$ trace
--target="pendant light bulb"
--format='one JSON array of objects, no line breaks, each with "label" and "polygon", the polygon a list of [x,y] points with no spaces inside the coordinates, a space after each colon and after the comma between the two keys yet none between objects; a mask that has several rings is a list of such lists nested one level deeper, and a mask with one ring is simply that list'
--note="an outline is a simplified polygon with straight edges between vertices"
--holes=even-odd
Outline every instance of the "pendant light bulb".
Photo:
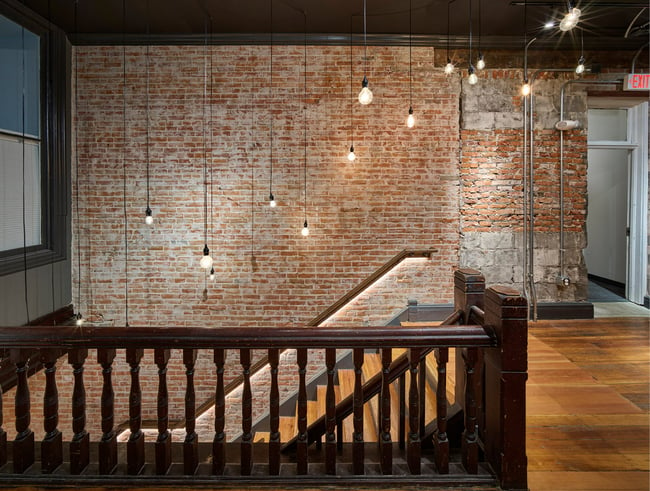
[{"label": "pendant light bulb", "polygon": [[450,75],[454,72],[454,66],[450,59],[448,57],[447,62],[447,63],[444,69],[445,74]]},{"label": "pendant light bulb", "polygon": [[585,64],[584,66],[585,60],[583,56],[581,56],[578,62],[578,64],[575,70],[576,75],[577,74],[581,74],[584,73],[585,69]]},{"label": "pendant light bulb", "polygon": [[204,269],[206,269],[211,268],[213,264],[213,260],[210,254],[207,244],[205,244],[203,251],[203,255],[200,261],[200,267]]},{"label": "pendant light bulb", "polygon": [[272,208],[276,207],[276,203],[277,204],[272,193],[270,193],[269,198],[269,206]]},{"label": "pendant light bulb", "polygon": [[469,73],[468,82],[470,85],[474,85],[478,82],[478,78],[472,65],[470,65],[468,69],[468,75]]},{"label": "pendant light bulb", "polygon": [[479,55],[476,67],[479,70],[483,70],[485,67],[486,66],[483,54],[481,53],[479,53]]},{"label": "pendant light bulb", "polygon": [[216,279],[215,278],[215,273],[214,268],[211,268],[209,275],[209,279],[212,280]]},{"label": "pendant light bulb", "polygon": [[309,230],[307,221],[305,219],[301,233],[305,237],[309,235]]},{"label": "pendant light bulb", "polygon": [[153,220],[152,211],[149,207],[147,207],[145,213],[145,222],[147,225],[151,225],[153,224]]},{"label": "pendant light bulb", "polygon": [[576,8],[570,8],[569,10],[562,20],[559,25],[560,30],[564,32],[568,31],[576,27],[579,21],[581,13],[580,9]]},{"label": "pendant light bulb", "polygon": [[413,110],[412,107],[410,107],[408,113],[408,115],[406,123],[408,128],[413,128],[415,125],[415,118],[413,114]]},{"label": "pendant light bulb", "polygon": [[84,319],[81,313],[77,313],[76,316],[75,324],[78,326],[79,326],[83,325],[84,321]]},{"label": "pendant light bulb", "polygon": [[373,95],[372,91],[368,88],[368,80],[365,74],[362,83],[362,88],[359,94],[358,99],[361,105],[367,105],[371,103],[373,99]]},{"label": "pendant light bulb", "polygon": [[350,162],[354,162],[356,158],[356,156],[354,151],[354,147],[355,146],[351,145],[350,150],[347,156],[347,157]]},{"label": "pendant light bulb", "polygon": [[525,81],[521,88],[521,92],[522,96],[526,96],[530,95],[531,91],[531,87],[527,80]]}]

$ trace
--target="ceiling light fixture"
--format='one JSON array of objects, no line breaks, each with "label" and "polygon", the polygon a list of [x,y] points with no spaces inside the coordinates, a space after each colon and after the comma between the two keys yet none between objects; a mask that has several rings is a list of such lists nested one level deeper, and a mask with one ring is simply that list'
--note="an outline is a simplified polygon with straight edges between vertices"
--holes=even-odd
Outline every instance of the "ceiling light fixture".
[{"label": "ceiling light fixture", "polygon": [[472,2],[473,0],[469,0],[469,54],[468,61],[469,59],[468,74],[468,82],[470,85],[474,85],[478,82],[478,78],[475,72],[475,69],[472,63]]},{"label": "ceiling light fixture", "polygon": [[570,1],[568,3],[568,11],[564,17],[561,21],[559,25],[560,30],[564,32],[571,30],[577,26],[581,15],[581,10],[577,8],[573,8]]},{"label": "ceiling light fixture", "polygon": [[367,105],[371,103],[373,99],[373,94],[369,87],[369,83],[367,77],[367,19],[366,0],[363,0],[363,17],[364,39],[364,77],[362,81],[362,88],[359,94],[358,99],[361,105]]},{"label": "ceiling light fixture", "polygon": [[412,129],[415,125],[415,118],[413,113],[412,100],[412,0],[409,0],[409,105],[408,116],[406,122],[407,127]]},{"label": "ceiling light fixture", "polygon": [[483,70],[486,65],[483,53],[481,51],[481,26],[482,22],[481,9],[481,0],[478,0],[478,58],[476,68],[479,70]]},{"label": "ceiling light fixture", "polygon": [[354,147],[353,107],[353,64],[352,59],[353,55],[352,30],[352,16],[350,19],[350,90],[349,94],[350,116],[350,139],[351,143],[349,151],[347,158],[349,162],[354,162],[356,158]]},{"label": "ceiling light fixture", "polygon": [[270,164],[269,187],[269,205],[271,208],[275,208],[277,204],[273,192],[273,138],[274,132],[273,121],[274,117],[273,112],[273,45],[274,38],[273,33],[273,0],[270,0],[270,30],[271,34],[270,47],[270,92],[271,102],[270,106],[271,110],[270,115]]},{"label": "ceiling light fixture", "polygon": [[150,123],[149,117],[150,115],[149,98],[149,79],[150,75],[149,70],[150,40],[150,35],[149,16],[150,12],[149,7],[149,0],[146,1],[146,15],[147,19],[146,26],[146,31],[147,41],[145,58],[146,72],[146,145],[145,149],[146,155],[146,199],[145,222],[148,225],[152,225],[154,221],[152,211],[150,207],[150,141],[149,135]]},{"label": "ceiling light fixture", "polygon": [[301,233],[304,237],[309,235],[309,231],[307,219],[307,15],[305,10],[304,13],[304,62],[303,75],[304,79],[303,108],[303,118],[304,128],[303,132],[304,140],[304,159],[303,174],[304,196],[304,224]]},{"label": "ceiling light fixture", "polygon": [[206,114],[207,92],[207,52],[208,48],[207,23],[207,17],[204,23],[204,71],[203,104],[203,174],[204,196],[204,236],[205,242],[203,250],[203,254],[200,260],[200,267],[207,270],[213,266],[213,259],[210,255],[210,251],[208,245],[208,189],[207,166],[207,157]]},{"label": "ceiling light fixture", "polygon": [[445,74],[450,75],[454,72],[454,66],[451,60],[450,55],[450,5],[456,0],[449,0],[447,7],[447,34],[446,47],[447,63],[444,69]]}]

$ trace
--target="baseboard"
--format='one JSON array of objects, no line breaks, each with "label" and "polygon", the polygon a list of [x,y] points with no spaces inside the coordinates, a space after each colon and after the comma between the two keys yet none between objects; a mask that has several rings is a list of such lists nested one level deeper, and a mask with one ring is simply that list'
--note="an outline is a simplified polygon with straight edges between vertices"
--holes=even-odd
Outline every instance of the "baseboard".
[{"label": "baseboard", "polygon": [[537,316],[539,320],[580,319],[594,319],[594,305],[590,302],[553,302],[551,303],[540,303],[537,307]]}]

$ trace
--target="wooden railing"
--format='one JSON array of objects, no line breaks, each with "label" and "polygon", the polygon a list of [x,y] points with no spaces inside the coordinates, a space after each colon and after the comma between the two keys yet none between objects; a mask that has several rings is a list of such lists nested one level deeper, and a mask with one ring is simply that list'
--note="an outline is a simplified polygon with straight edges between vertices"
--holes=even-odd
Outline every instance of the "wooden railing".
[{"label": "wooden railing", "polygon": [[[224,482],[240,485],[269,484],[276,487],[317,484],[359,483],[395,485],[408,482],[434,486],[494,484],[506,489],[526,489],[525,406],[527,305],[514,290],[493,288],[480,292],[482,276],[476,271],[457,271],[455,277],[455,300],[458,315],[469,317],[473,305],[484,311],[484,324],[434,327],[284,328],[242,328],[46,327],[0,328],[0,347],[8,350],[16,371],[17,384],[14,404],[16,437],[8,444],[6,432],[0,428],[0,485],[105,485],[170,486]],[[333,391],[336,368],[336,349],[354,349],[355,371],[361,373],[364,348],[382,351],[380,443],[363,442],[363,385],[360,377],[356,377],[353,400],[354,436],[353,443],[337,446],[337,411]],[[298,408],[298,436],[294,453],[282,453],[279,434],[278,355],[280,349],[297,349]],[[306,368],[309,349],[324,349],[327,376],[325,447],[311,445],[308,434]],[[213,351],[216,374],[214,432],[210,442],[201,443],[195,430],[194,365],[198,349]],[[253,443],[250,349],[267,349],[270,362],[270,442]],[[391,438],[391,402],[388,393],[392,348],[408,348],[408,427],[404,451]],[[449,347],[462,353],[462,379],[465,422],[461,437],[462,449],[457,461],[445,421],[446,395],[444,384]],[[420,439],[421,378],[417,375],[422,351],[435,349],[438,362],[437,427],[430,452]],[[172,349],[182,350],[186,371],[185,398],[185,441],[173,444],[167,421],[169,389],[165,371]],[[241,426],[243,435],[237,443],[229,442],[224,430],[226,417],[223,372],[226,350],[238,350],[243,380]],[[139,375],[145,349],[152,349],[158,372],[158,427],[155,441],[146,442],[141,426],[142,389]],[[129,440],[118,444],[114,424],[115,396],[111,376],[116,350],[123,347],[130,370],[129,404]],[[89,350],[96,350],[103,377],[101,400],[102,435],[93,443],[86,429],[86,397],[83,374]],[[42,423],[45,435],[39,446],[32,431],[27,359],[32,349],[40,349],[46,377]],[[72,388],[64,396],[72,402],[73,433],[65,443],[58,425],[59,390],[55,362],[61,349],[67,351],[73,375]]]}]

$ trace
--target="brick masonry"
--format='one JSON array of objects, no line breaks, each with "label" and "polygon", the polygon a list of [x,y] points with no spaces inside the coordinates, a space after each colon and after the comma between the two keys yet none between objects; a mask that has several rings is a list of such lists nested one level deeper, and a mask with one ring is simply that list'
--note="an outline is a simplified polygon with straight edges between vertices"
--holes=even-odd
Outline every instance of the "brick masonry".
[{"label": "brick masonry", "polygon": [[[520,70],[488,70],[473,88],[433,66],[433,48],[413,47],[413,105],[418,125],[409,131],[404,124],[409,105],[408,47],[373,47],[368,50],[368,77],[376,100],[365,108],[355,101],[363,77],[362,48],[354,47],[351,82],[349,47],[307,47],[307,98],[304,94],[303,46],[274,46],[273,89],[270,89],[268,46],[156,46],[150,48],[149,138],[150,188],[154,227],[144,225],[146,201],[146,76],[144,47],[129,46],[124,53],[121,47],[76,47],[75,55],[78,83],[76,99],[73,193],[74,276],[73,301],[86,316],[124,326],[127,298],[130,325],[229,326],[255,327],[305,324],[404,248],[433,248],[432,258],[398,270],[331,322],[344,325],[381,323],[390,318],[413,297],[421,303],[451,303],[453,270],[460,265],[483,269],[489,283],[521,284],[521,123]],[[568,267],[575,286],[560,292],[554,285],[558,227],[558,138],[554,128],[561,78],[541,79],[536,110],[536,189],[537,277],[541,301],[585,299],[586,283],[583,259],[586,176],[586,133],[582,129],[568,134],[566,161]],[[93,439],[99,439],[101,372],[91,353],[85,372],[88,404],[88,426]],[[170,419],[183,418],[185,376],[181,353],[175,352],[169,367]],[[142,370],[144,420],[155,418],[157,378],[152,352],[146,352]],[[199,403],[212,397],[216,377],[210,353],[199,353],[195,378]],[[128,369],[121,351],[115,364],[117,423],[127,421]],[[208,242],[215,261],[216,280],[210,283],[198,266],[204,242],[205,183],[208,188]],[[41,414],[42,376],[31,381],[34,414]],[[271,117],[273,121],[273,191],[279,206],[269,209]],[[583,117],[586,97],[578,93],[569,107],[573,117]],[[60,428],[69,433],[69,400],[62,399]],[[239,373],[237,353],[228,353],[227,379]],[[69,386],[72,379],[68,365],[60,363],[60,385]],[[346,159],[352,137],[358,158],[353,164]],[[305,215],[312,229],[308,238],[299,235]],[[123,55],[126,59],[126,100],[123,91]],[[288,373],[282,384],[290,388],[296,376]],[[5,415],[5,426],[11,431],[11,418]],[[266,378],[260,377],[259,390],[263,392]],[[307,164],[305,177],[305,127]]]}]

